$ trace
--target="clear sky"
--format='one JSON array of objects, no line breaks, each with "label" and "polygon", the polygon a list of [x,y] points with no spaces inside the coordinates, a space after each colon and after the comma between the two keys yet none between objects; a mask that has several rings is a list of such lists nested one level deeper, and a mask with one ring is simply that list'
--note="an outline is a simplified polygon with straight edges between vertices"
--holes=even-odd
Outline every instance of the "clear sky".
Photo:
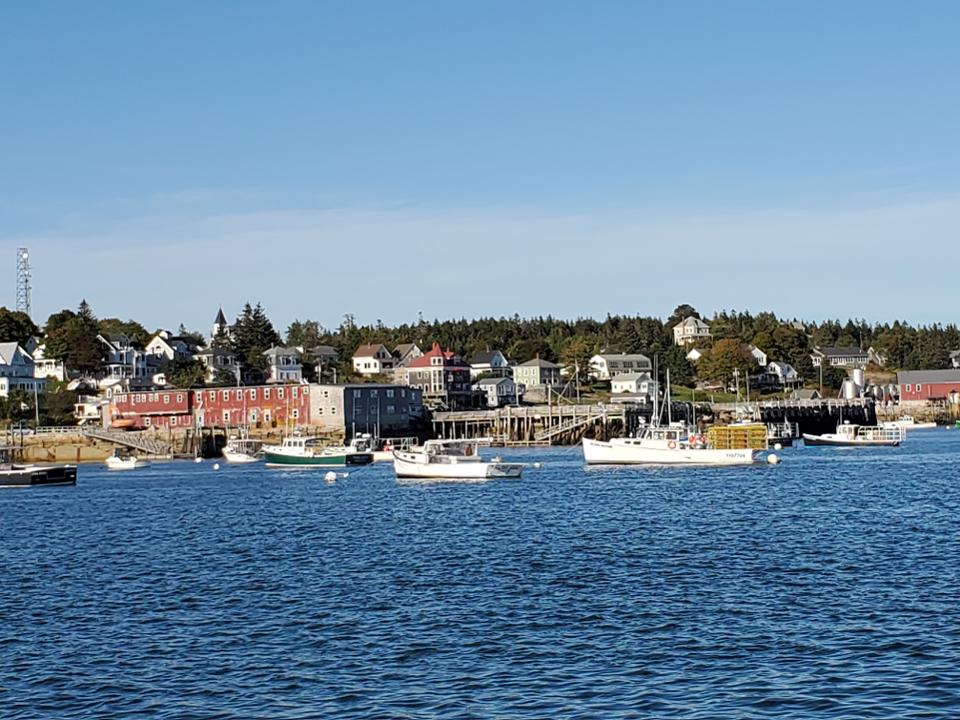
[{"label": "clear sky", "polygon": [[134,317],[149,326],[208,328],[219,304],[232,319],[246,300],[260,300],[281,330],[296,316],[335,326],[347,311],[363,322],[505,314],[575,316],[617,313],[666,315],[681,301],[702,309],[772,309],[785,316],[954,321],[960,221],[960,2],[559,2],[555,0],[494,2],[195,2],[31,2],[0,5],[0,251],[8,264],[7,305],[14,305],[15,247],[29,246],[34,264],[34,314],[39,320],[86,297],[100,316]]}]

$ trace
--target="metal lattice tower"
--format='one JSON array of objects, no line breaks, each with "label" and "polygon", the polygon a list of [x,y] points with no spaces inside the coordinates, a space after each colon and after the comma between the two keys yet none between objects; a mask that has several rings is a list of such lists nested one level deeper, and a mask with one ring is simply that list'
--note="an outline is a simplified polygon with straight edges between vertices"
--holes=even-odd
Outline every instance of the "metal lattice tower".
[{"label": "metal lattice tower", "polygon": [[29,261],[29,253],[27,248],[17,248],[17,273],[16,296],[16,310],[25,313],[27,316],[32,317],[31,299],[31,273]]}]

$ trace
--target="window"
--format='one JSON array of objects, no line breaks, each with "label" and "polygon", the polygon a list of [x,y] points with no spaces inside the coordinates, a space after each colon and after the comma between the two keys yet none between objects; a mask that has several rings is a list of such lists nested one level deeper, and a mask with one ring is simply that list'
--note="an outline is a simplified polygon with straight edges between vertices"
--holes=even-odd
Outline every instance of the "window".
[{"label": "window", "polygon": [[910,384],[905,384],[905,390],[906,392],[910,392],[912,387],[912,385]]},{"label": "window", "polygon": [[223,391],[222,395],[223,397],[223,401],[229,401],[230,397],[230,392],[228,391]]},{"label": "window", "polygon": [[169,404],[170,398],[169,394],[164,394],[163,396],[163,400],[164,404]]},{"label": "window", "polygon": [[386,413],[389,414],[394,414],[396,413],[396,409],[395,405],[386,405]]},{"label": "window", "polygon": [[378,391],[375,387],[374,389],[371,389],[370,394],[371,397],[377,397],[378,395]]},{"label": "window", "polygon": [[238,389],[237,391],[236,389],[236,400],[238,400],[238,401],[243,399],[243,391]]},{"label": "window", "polygon": [[252,409],[249,414],[249,418],[250,422],[257,422],[258,418],[258,412],[256,409]]},{"label": "window", "polygon": [[284,392],[283,388],[278,388],[277,391],[277,398],[279,399],[283,399],[284,397]]},{"label": "window", "polygon": [[144,425],[148,427],[151,426],[151,419],[149,416],[144,418]]},{"label": "window", "polygon": [[324,409],[323,407],[319,407],[318,410],[318,415],[323,415],[324,413]]},{"label": "window", "polygon": [[384,392],[386,392],[386,397],[389,399],[394,398],[395,394],[395,390],[393,389],[388,389]]},{"label": "window", "polygon": [[331,413],[332,415],[336,415],[337,413],[337,409],[336,407],[332,407],[331,409]]},{"label": "window", "polygon": [[173,416],[175,417],[171,417],[169,423],[172,426],[176,426],[177,424],[177,417]]},{"label": "window", "polygon": [[291,412],[291,415],[293,419],[299,419],[299,409],[294,408]]},{"label": "window", "polygon": [[182,403],[183,401],[183,395],[182,393],[178,393],[176,396],[176,402],[178,403]]},{"label": "window", "polygon": [[360,399],[362,395],[362,390],[360,389],[354,389],[353,391],[353,395],[354,399]]},{"label": "window", "polygon": [[256,400],[257,398],[257,393],[256,389],[252,389],[249,391],[250,395],[250,399],[252,400]]},{"label": "window", "polygon": [[292,387],[292,396],[293,398],[297,398],[298,396],[298,388],[294,387],[293,389]]},{"label": "window", "polygon": [[231,418],[231,414],[229,410],[224,410],[222,413],[222,418],[225,423],[229,423]]},{"label": "window", "polygon": [[917,384],[916,387],[916,392],[920,393],[922,388],[921,384]]},{"label": "window", "polygon": [[263,392],[263,395],[265,400],[269,400],[271,392],[269,388],[265,388]]},{"label": "window", "polygon": [[209,394],[209,400],[211,401],[215,401],[216,399],[216,391],[210,391]]},{"label": "window", "polygon": [[264,420],[264,422],[268,422],[268,424],[271,420],[271,412],[268,410],[264,410],[263,416]]}]

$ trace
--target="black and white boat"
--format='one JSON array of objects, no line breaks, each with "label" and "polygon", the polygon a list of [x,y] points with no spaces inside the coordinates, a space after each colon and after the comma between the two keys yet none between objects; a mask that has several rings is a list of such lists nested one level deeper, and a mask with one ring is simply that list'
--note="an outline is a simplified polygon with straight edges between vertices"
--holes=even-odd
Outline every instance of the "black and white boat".
[{"label": "black and white boat", "polygon": [[20,451],[17,447],[0,447],[0,487],[20,487],[41,486],[76,485],[77,468],[73,465],[47,465],[14,463],[14,456]]}]

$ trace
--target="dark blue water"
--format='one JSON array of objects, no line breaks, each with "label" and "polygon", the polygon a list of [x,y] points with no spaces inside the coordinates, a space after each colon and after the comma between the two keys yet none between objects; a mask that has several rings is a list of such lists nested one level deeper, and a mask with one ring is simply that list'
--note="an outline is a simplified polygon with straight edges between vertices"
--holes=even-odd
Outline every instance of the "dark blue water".
[{"label": "dark blue water", "polygon": [[960,431],[915,432],[900,450],[847,451],[807,447],[785,452],[782,466],[735,469],[583,469],[578,451],[511,453],[547,463],[521,480],[458,485],[397,484],[388,465],[365,469],[328,486],[320,473],[173,463],[125,475],[83,466],[77,487],[0,491],[0,716],[5,718],[624,717],[728,718],[733,717],[960,717]]}]

